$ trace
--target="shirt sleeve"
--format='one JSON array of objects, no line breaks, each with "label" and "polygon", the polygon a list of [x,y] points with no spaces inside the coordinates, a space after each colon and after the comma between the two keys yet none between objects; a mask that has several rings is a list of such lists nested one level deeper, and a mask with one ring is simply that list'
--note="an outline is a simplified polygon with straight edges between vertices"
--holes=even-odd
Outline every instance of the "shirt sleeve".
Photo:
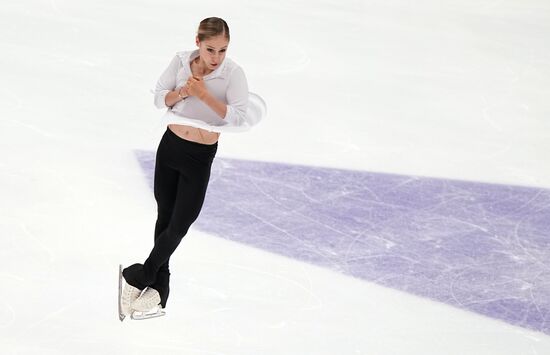
[{"label": "shirt sleeve", "polygon": [[227,92],[226,91],[227,107],[226,113],[224,120],[228,122],[228,124],[239,126],[245,122],[248,103],[248,83],[244,72],[241,67],[237,67],[232,72],[229,81]]},{"label": "shirt sleeve", "polygon": [[156,107],[160,109],[168,107],[165,102],[165,98],[168,93],[176,88],[176,76],[180,66],[181,61],[177,54],[171,61],[168,66],[161,75],[156,84],[154,92],[154,103]]}]

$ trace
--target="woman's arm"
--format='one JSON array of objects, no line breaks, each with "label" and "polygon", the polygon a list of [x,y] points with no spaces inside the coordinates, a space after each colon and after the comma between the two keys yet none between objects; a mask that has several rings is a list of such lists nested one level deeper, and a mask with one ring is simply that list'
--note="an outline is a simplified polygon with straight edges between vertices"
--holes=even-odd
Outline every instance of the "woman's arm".
[{"label": "woman's arm", "polygon": [[178,89],[171,91],[168,92],[165,97],[165,104],[167,107],[171,107],[175,105],[178,102],[184,100],[188,95],[187,91],[185,86]]},{"label": "woman's arm", "polygon": [[221,118],[225,117],[227,110],[227,105],[223,102],[217,99],[207,91],[206,90],[204,95],[198,97],[202,101],[218,114]]},{"label": "woman's arm", "polygon": [[239,126],[246,121],[246,116],[247,112],[249,95],[247,79],[243,70],[241,67],[237,67],[232,71],[226,95],[228,105],[226,115],[222,118],[229,123]]},{"label": "woman's arm", "polygon": [[202,78],[191,76],[188,80],[185,86],[189,95],[195,96],[202,101],[218,114],[222,118],[226,116],[227,108],[225,103],[215,98],[207,89]]},{"label": "woman's arm", "polygon": [[196,96],[213,110],[223,119],[237,124],[245,118],[247,109],[249,92],[246,78],[243,70],[239,67],[232,72],[226,95],[227,101],[227,105],[210,94],[206,88],[202,79],[194,77],[189,78],[186,85],[188,94]]},{"label": "woman's arm", "polygon": [[171,107],[188,96],[187,90],[183,87],[176,90],[176,76],[178,71],[181,67],[181,59],[176,55],[161,75],[157,81],[154,93],[154,103],[157,108],[164,108]]}]

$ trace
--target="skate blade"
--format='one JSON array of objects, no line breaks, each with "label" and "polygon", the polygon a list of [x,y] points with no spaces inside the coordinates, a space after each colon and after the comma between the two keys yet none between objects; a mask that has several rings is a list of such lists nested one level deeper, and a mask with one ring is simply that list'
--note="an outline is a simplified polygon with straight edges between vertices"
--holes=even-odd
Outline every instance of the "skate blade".
[{"label": "skate blade", "polygon": [[156,311],[141,312],[139,311],[133,311],[131,315],[131,319],[136,320],[142,320],[160,317],[166,315],[166,312],[161,308],[163,307],[159,306]]},{"label": "skate blade", "polygon": [[122,322],[125,318],[126,317],[122,312],[121,300],[122,290],[122,266],[123,265],[119,264],[119,268],[118,289],[118,306],[119,320]]}]

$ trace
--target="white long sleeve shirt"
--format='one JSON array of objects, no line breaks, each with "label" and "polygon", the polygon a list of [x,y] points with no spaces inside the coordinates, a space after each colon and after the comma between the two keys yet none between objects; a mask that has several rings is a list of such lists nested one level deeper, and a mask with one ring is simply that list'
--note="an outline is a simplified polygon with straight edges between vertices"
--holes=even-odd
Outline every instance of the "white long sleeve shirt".
[{"label": "white long sleeve shirt", "polygon": [[226,56],[215,70],[203,77],[205,86],[210,94],[227,105],[226,114],[223,118],[198,98],[194,96],[190,96],[171,107],[166,106],[165,97],[169,92],[183,87],[192,74],[190,64],[192,60],[199,56],[199,51],[198,50],[177,52],[158,80],[154,92],[154,102],[157,108],[166,108],[166,112],[162,119],[167,124],[172,123],[183,124],[206,129],[212,131],[239,131],[246,130],[257,123],[265,114],[265,103],[257,96],[252,97],[252,106],[264,104],[262,109],[248,107],[250,94],[248,90],[248,85],[244,70],[236,63]]}]

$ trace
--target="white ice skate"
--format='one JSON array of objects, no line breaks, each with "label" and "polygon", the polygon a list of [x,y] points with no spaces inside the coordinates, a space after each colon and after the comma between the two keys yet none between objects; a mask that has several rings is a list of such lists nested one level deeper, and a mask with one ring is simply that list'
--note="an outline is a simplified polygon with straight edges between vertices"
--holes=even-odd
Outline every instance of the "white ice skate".
[{"label": "white ice skate", "polygon": [[122,272],[122,265],[119,265],[119,281],[118,304],[119,318],[122,322],[125,318],[125,317],[132,314],[133,310],[131,307],[132,303],[140,296],[141,290],[128,284],[124,279]]},{"label": "white ice skate", "polygon": [[131,318],[135,320],[140,320],[153,318],[163,316],[166,314],[162,307],[159,292],[153,288],[149,287],[131,304],[131,308],[134,310],[131,315]]}]

